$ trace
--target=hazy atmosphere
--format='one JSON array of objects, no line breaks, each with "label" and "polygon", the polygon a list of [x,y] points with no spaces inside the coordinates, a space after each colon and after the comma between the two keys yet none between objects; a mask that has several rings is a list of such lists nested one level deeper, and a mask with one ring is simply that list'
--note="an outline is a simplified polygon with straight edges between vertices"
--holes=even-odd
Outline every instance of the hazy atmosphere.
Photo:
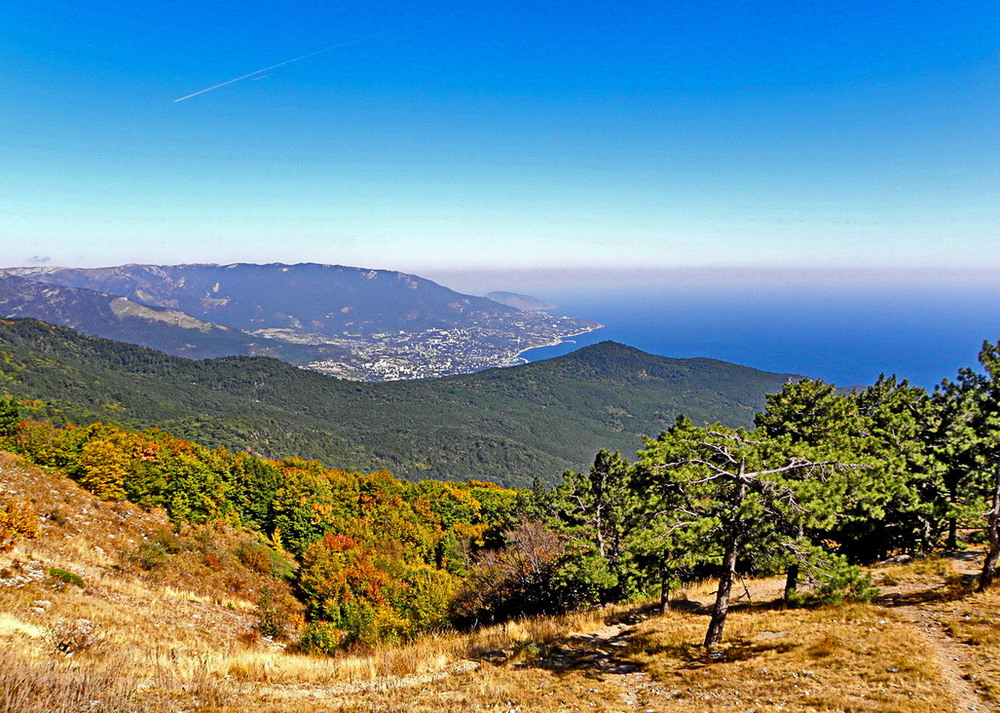
[{"label": "hazy atmosphere", "polygon": [[374,2],[355,5],[298,2],[85,4],[13,0],[0,6],[2,82],[0,89],[0,260],[4,265],[310,261],[417,271],[490,268],[781,267],[996,267],[1000,261],[997,236],[999,11],[992,3],[743,3],[515,4]]}]

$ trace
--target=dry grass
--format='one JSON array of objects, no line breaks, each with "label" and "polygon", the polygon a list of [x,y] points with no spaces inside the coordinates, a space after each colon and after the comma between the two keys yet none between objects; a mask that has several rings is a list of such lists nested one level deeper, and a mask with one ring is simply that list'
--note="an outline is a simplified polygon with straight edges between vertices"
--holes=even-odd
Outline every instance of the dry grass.
[{"label": "dry grass", "polygon": [[[324,658],[284,652],[279,646],[249,636],[257,591],[271,580],[242,568],[231,553],[245,535],[224,530],[179,533],[180,550],[150,572],[119,556],[144,542],[166,537],[164,516],[128,505],[100,503],[68,480],[0,455],[0,494],[27,499],[44,518],[41,534],[1,559],[0,612],[0,710],[22,713],[41,711],[188,711],[291,713],[314,711],[456,712],[461,711],[659,711],[683,713],[810,711],[909,713],[956,710],[956,682],[940,658],[946,652],[953,668],[995,705],[1000,697],[1000,592],[975,595],[957,588],[961,573],[950,560],[923,560],[877,570],[875,581],[897,597],[891,604],[784,610],[771,605],[783,588],[779,579],[749,581],[728,621],[722,660],[707,660],[700,646],[708,620],[695,603],[710,603],[715,583],[700,583],[682,593],[680,610],[640,621],[625,607],[510,623],[466,634],[443,632],[406,644]],[[58,650],[57,637],[80,618],[93,623],[93,642],[68,656]],[[82,576],[85,588],[61,584],[45,574],[53,566]],[[479,667],[448,674],[470,659]],[[216,559],[205,565],[206,548]]]},{"label": "dry grass", "polygon": [[144,709],[133,686],[114,668],[105,664],[95,664],[72,667],[64,666],[54,660],[32,660],[7,649],[0,649],[0,710],[11,713],[78,713],[85,710],[100,713],[127,713]]},{"label": "dry grass", "polygon": [[995,588],[987,593],[970,593],[962,597],[945,597],[922,605],[928,615],[940,624],[942,632],[953,644],[952,654],[957,658],[964,678],[978,691],[979,695],[996,707],[1000,707],[1000,589]]},{"label": "dry grass", "polygon": [[869,605],[854,605],[836,609],[738,612],[732,615],[722,661],[709,661],[695,644],[704,633],[705,618],[673,614],[646,625],[634,637],[630,659],[640,665],[658,684],[650,696],[670,703],[663,710],[682,711],[717,711],[739,709],[813,711],[903,711],[948,710],[948,691],[936,682],[934,668],[919,637],[884,610]]}]

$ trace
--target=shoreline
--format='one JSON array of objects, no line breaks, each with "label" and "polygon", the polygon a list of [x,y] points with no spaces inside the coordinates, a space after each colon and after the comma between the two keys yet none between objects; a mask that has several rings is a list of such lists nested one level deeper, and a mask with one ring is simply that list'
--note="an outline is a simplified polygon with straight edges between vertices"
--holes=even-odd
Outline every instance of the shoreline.
[{"label": "shoreline", "polygon": [[536,349],[557,346],[564,343],[574,337],[584,335],[600,329],[605,328],[605,324],[598,324],[597,326],[591,327],[578,332],[572,333],[558,338],[554,341],[529,347],[516,352],[509,360],[511,366],[516,359],[522,359],[522,363],[530,363],[530,361],[520,356],[526,352]]}]

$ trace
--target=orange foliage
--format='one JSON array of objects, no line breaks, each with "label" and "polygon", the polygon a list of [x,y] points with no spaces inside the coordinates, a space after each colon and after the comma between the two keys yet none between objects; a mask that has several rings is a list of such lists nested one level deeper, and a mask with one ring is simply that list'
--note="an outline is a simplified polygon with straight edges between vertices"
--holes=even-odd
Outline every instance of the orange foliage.
[{"label": "orange foliage", "polygon": [[8,499],[0,502],[0,553],[10,552],[20,538],[33,538],[38,535],[40,528],[38,516],[30,506],[26,503]]}]

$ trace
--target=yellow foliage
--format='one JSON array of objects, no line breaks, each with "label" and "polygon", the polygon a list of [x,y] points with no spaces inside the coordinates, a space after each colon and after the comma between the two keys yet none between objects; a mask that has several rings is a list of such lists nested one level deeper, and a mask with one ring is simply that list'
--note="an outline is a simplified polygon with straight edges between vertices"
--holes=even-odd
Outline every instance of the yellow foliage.
[{"label": "yellow foliage", "polygon": [[111,441],[95,438],[84,445],[77,463],[78,479],[81,485],[99,497],[106,500],[122,500],[126,495],[124,484],[128,471],[129,455]]},{"label": "yellow foliage", "polygon": [[9,500],[0,501],[0,553],[11,551],[20,538],[33,538],[37,536],[40,528],[38,516],[28,504],[14,500]]}]

